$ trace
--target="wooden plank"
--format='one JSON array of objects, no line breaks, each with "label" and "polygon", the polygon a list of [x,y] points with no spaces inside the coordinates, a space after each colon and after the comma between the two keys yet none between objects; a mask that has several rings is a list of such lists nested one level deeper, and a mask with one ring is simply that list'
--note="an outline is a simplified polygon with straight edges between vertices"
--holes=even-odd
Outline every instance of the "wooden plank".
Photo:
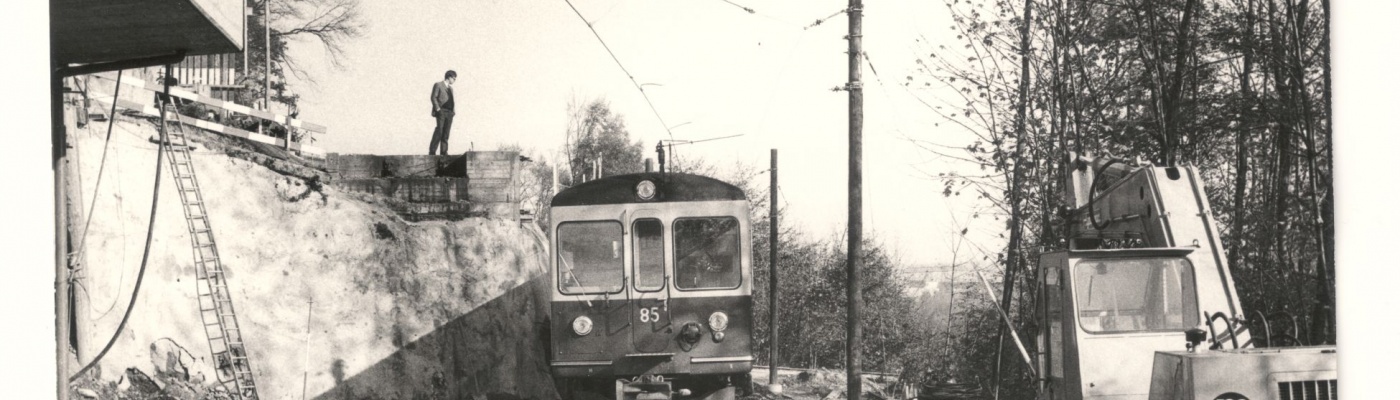
[{"label": "wooden plank", "polygon": [[[172,96],[194,101],[233,112],[248,115],[283,124],[290,127],[309,130],[318,133],[327,133],[327,127],[293,118],[284,115],[256,109],[221,99],[202,95],[182,89],[172,87],[169,92]],[[156,82],[147,82],[139,79],[123,77],[121,84],[159,93],[164,91],[164,86]],[[92,75],[95,79],[110,81],[114,81],[113,79],[97,75]]]},{"label": "wooden plank", "polygon": [[[229,136],[239,137],[257,142],[283,147],[285,146],[285,140],[268,136],[186,116],[181,116],[178,120],[184,124]],[[160,110],[153,106],[148,106],[132,101],[117,98],[116,102],[118,107],[133,110],[149,116],[160,116]],[[312,146],[296,143],[292,143],[292,149],[317,158],[324,158],[326,154],[325,150]],[[112,96],[96,92],[91,92],[93,95],[92,100],[110,106]]]},{"label": "wooden plank", "polygon": [[173,73],[179,78],[181,83],[187,85],[193,84],[208,87],[220,87],[232,85],[236,71],[229,66],[233,65],[230,60],[235,54],[213,54],[215,55],[192,56],[186,57],[184,61],[174,66]]}]

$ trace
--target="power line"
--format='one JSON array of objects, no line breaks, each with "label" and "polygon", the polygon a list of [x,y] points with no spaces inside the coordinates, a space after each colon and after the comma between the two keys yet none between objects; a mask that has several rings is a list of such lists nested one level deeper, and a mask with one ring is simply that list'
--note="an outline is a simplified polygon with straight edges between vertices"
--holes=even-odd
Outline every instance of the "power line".
[{"label": "power line", "polygon": [[654,105],[633,75],[629,72],[594,28],[592,23],[587,20],[572,3],[570,0],[564,0],[576,14],[586,25],[611,57],[633,84],[635,88],[639,91],[646,102],[668,134],[668,138],[673,139],[673,135],[668,124],[664,120],[656,109]]},{"label": "power line", "polygon": [[[892,114],[895,121],[894,131],[898,132],[906,138],[908,138],[908,134],[903,131],[905,121],[899,109],[894,100],[889,93],[889,89],[878,72],[871,59],[868,55],[868,51],[862,51],[861,55],[867,65],[870,69],[880,87],[883,96],[890,104],[889,108],[893,110]],[[878,132],[886,135],[887,131],[878,131]]]},{"label": "power line", "polygon": [[851,9],[847,8],[843,8],[828,16],[817,20],[811,24],[803,28],[804,30],[818,26],[831,19],[841,14],[846,13]]},{"label": "power line", "polygon": [[741,5],[729,0],[720,0],[723,1],[729,4],[742,9],[750,14],[754,14],[756,13],[754,9]]}]

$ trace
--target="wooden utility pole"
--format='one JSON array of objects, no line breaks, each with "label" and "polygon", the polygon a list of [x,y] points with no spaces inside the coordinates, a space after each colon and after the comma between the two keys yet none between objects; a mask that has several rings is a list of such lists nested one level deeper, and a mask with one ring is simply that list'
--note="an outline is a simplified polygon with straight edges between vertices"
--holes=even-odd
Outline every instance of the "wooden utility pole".
[{"label": "wooden utility pole", "polygon": [[[265,57],[263,109],[270,112],[270,78],[271,74],[270,63],[270,54],[272,45],[270,41],[270,0],[264,0],[263,14],[264,32],[264,39]],[[286,139],[290,140],[290,136]]]},{"label": "wooden utility pole", "polygon": [[769,314],[770,318],[769,325],[770,338],[769,373],[769,386],[777,385],[778,343],[777,327],[778,299],[779,295],[778,288],[778,282],[779,276],[777,267],[778,247],[778,218],[777,214],[778,190],[778,175],[777,149],[770,149],[771,160],[770,165],[770,220],[769,255],[770,267],[769,290]]},{"label": "wooden utility pole", "polygon": [[849,22],[848,45],[849,71],[847,90],[849,98],[849,149],[848,210],[847,292],[848,298],[847,327],[847,399],[857,400],[861,398],[862,389],[861,372],[861,353],[862,333],[861,326],[862,294],[860,282],[860,269],[862,258],[862,169],[861,165],[862,147],[863,99],[861,84],[861,29],[862,5],[861,0],[850,0],[847,11]]},{"label": "wooden utility pole", "polygon": [[[1335,273],[1332,269],[1334,264],[1335,243],[1330,243],[1335,234],[1331,228],[1334,218],[1323,218],[1323,209],[1331,209],[1332,200],[1330,195],[1318,200],[1318,188],[1312,187],[1321,232],[1317,232],[1321,253],[1320,269],[1324,274],[1322,282],[1325,286],[1323,303],[1330,308],[1326,314],[1327,328],[1325,333],[1326,343],[1336,343],[1336,310],[1333,306],[1335,296],[1331,293],[1335,287]],[[1332,139],[1333,123],[1331,68],[1330,35],[1331,17],[1329,0],[1322,0],[1321,5],[1323,16],[1322,38],[1321,39],[1323,91],[1323,115],[1322,121],[1325,125],[1323,143]],[[1311,155],[1315,158],[1321,156],[1320,152],[1313,151]],[[1316,176],[1319,172],[1315,165],[1311,175]]]},{"label": "wooden utility pole", "polygon": [[242,56],[242,68],[240,71],[243,77],[248,75],[248,59],[250,46],[248,44],[249,37],[248,32],[248,18],[250,17],[249,10],[250,8],[245,0],[242,5],[242,38],[242,45],[243,49]]}]

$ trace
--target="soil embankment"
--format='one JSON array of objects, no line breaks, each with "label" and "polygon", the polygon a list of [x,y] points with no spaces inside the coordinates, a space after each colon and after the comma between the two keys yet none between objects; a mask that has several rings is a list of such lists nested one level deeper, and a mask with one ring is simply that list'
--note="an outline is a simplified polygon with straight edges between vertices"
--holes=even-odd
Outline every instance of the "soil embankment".
[{"label": "soil embankment", "polygon": [[[373,199],[276,173],[260,165],[200,146],[192,157],[263,399],[459,398],[554,399],[542,336],[548,312],[542,279],[547,268],[544,238],[532,225],[503,220],[474,219],[409,223]],[[149,122],[121,119],[113,134],[100,187],[96,187],[107,123],[95,123],[76,132],[85,212],[97,194],[82,259],[84,263],[76,320],[85,363],[102,348],[123,317],[140,266],[154,183],[157,130]],[[129,367],[140,370],[162,388],[209,386],[215,376],[197,307],[191,245],[176,188],[167,169],[163,175],[150,258],[130,320],[87,388],[104,395],[135,388]]]}]

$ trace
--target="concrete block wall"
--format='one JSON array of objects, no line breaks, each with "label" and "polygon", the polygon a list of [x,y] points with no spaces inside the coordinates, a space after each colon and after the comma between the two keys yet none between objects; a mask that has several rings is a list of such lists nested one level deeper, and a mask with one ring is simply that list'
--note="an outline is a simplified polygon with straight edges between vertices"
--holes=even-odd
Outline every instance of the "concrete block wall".
[{"label": "concrete block wall", "polygon": [[469,215],[483,215],[518,218],[518,200],[512,197],[510,187],[519,172],[520,154],[512,151],[468,152],[460,156],[329,154],[326,165],[332,177],[331,184],[344,190],[383,196],[404,202],[395,208],[407,218],[418,220],[427,219],[454,219]]}]

